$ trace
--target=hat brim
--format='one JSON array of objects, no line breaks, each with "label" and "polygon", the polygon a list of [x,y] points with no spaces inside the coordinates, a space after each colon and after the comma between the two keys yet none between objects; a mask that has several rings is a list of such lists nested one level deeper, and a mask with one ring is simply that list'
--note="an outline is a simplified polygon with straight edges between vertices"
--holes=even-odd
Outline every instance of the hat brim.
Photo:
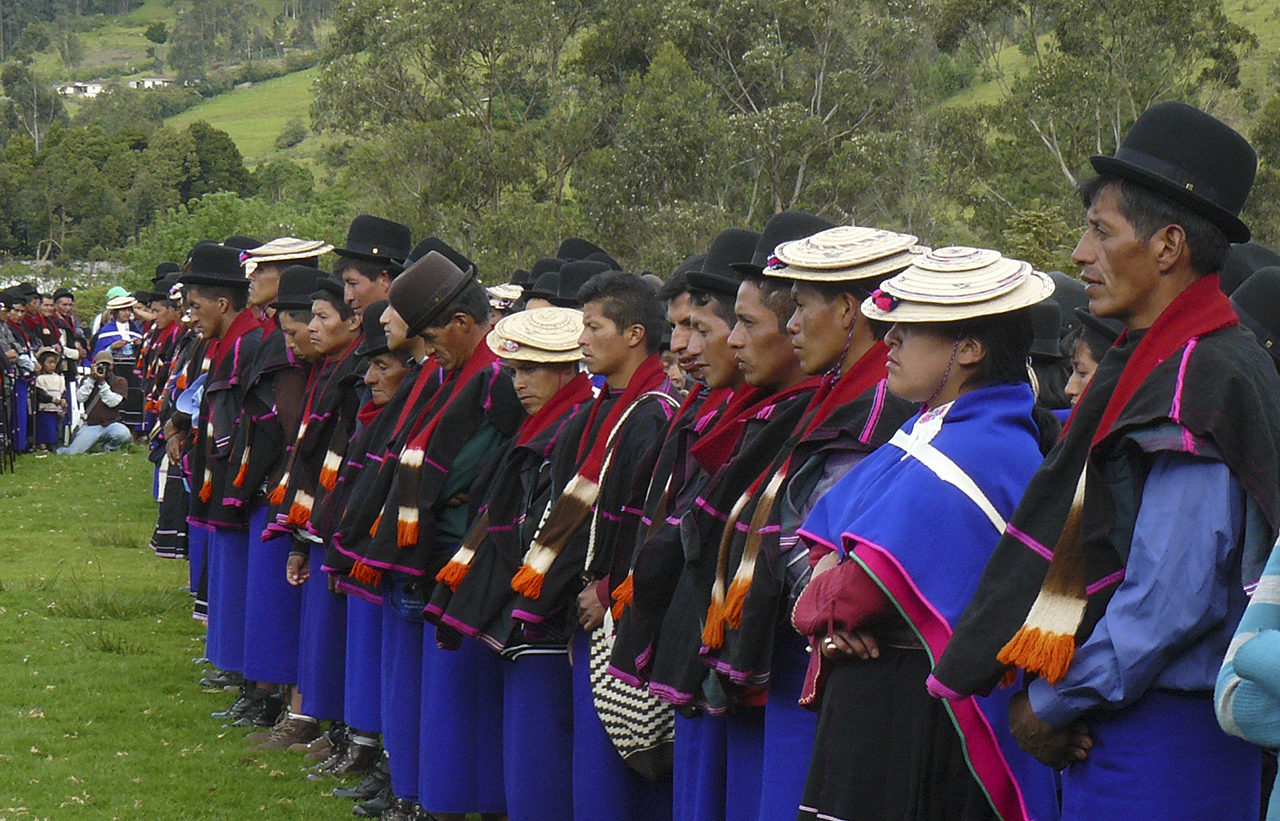
[{"label": "hat brim", "polygon": [[376,346],[368,346],[369,339],[366,337],[356,349],[354,353],[358,356],[368,358],[392,352],[388,344],[380,344]]},{"label": "hat brim", "polygon": [[185,285],[192,285],[214,287],[241,288],[248,289],[250,284],[247,278],[242,279],[193,273],[180,277],[179,281]]},{"label": "hat brim", "polygon": [[1076,317],[1080,324],[1108,340],[1113,345],[1122,331],[1118,331],[1114,328],[1108,326],[1107,322],[1088,311],[1077,308],[1074,312]]},{"label": "hat brim", "polygon": [[467,271],[463,272],[465,276],[458,285],[442,297],[435,307],[408,327],[408,332],[410,336],[418,335],[434,321],[439,318],[440,314],[457,299],[471,282],[476,280],[475,268],[473,267]]},{"label": "hat brim", "polygon": [[701,271],[688,273],[688,282],[692,289],[728,296],[736,297],[741,280],[729,278],[712,272]]},{"label": "hat brim", "polygon": [[1239,317],[1242,324],[1252,332],[1260,345],[1272,358],[1277,367],[1280,368],[1280,339],[1262,324],[1256,320],[1233,299],[1232,305]]},{"label": "hat brim", "polygon": [[871,280],[876,282],[905,270],[917,259],[918,255],[908,250],[850,268],[808,268],[791,265],[785,265],[763,269],[767,277],[807,282],[825,282],[829,283],[844,282],[856,283]]},{"label": "hat brim", "polygon": [[1026,280],[1016,288],[992,299],[979,302],[941,304],[901,300],[890,310],[881,310],[870,297],[862,302],[861,311],[870,319],[892,323],[949,322],[1008,313],[1036,304],[1051,296],[1055,287],[1052,279],[1042,272],[1032,271]]},{"label": "hat brim", "polygon": [[332,250],[337,256],[342,257],[387,265],[390,272],[397,274],[402,272],[405,268],[405,262],[391,257],[375,255],[350,249],[336,248]]},{"label": "hat brim", "polygon": [[506,350],[502,344],[507,340],[498,334],[496,330],[491,330],[486,336],[486,343],[491,351],[500,358],[510,361],[531,362],[541,364],[567,363],[578,362],[583,358],[580,346],[570,350],[553,351],[534,347],[529,345],[521,345],[517,351]]},{"label": "hat brim", "polygon": [[1095,155],[1090,157],[1090,164],[1097,173],[1112,175],[1131,180],[1170,198],[1205,217],[1223,231],[1229,241],[1236,243],[1247,243],[1252,237],[1250,228],[1237,216],[1195,193],[1190,189],[1181,186],[1154,172],[1132,163],[1112,157]]}]

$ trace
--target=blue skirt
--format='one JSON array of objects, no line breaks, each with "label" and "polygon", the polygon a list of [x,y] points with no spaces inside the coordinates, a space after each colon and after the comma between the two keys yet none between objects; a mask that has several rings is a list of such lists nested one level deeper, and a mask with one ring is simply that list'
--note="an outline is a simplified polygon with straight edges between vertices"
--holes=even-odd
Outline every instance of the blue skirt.
[{"label": "blue skirt", "polygon": [[506,809],[503,782],[503,660],[476,641],[464,641],[458,650],[442,650],[437,644],[434,630],[424,632],[422,668],[419,801],[429,813],[504,813]]},{"label": "blue skirt", "polygon": [[248,534],[244,531],[219,528],[210,533],[208,549],[208,590],[209,614],[206,655],[215,666],[223,670],[244,672],[245,613],[248,554]]},{"label": "blue skirt", "polygon": [[388,595],[382,609],[382,692],[381,720],[383,731],[383,744],[388,754],[392,789],[398,798],[414,801],[418,800],[419,764],[419,732],[421,701],[422,655],[424,628],[422,623],[405,620],[392,604],[394,596]]},{"label": "blue skirt", "polygon": [[718,821],[725,818],[727,739],[725,717],[704,714],[693,718],[687,718],[677,713],[675,719],[673,794],[673,818],[677,821]]},{"label": "blue skirt", "polygon": [[817,730],[818,714],[800,706],[799,701],[808,664],[807,641],[789,628],[779,630],[772,657],[768,697],[764,717],[763,759],[761,771],[759,821],[794,817],[800,805]]},{"label": "blue skirt", "polygon": [[382,629],[383,607],[356,596],[347,596],[346,676],[344,704],[345,722],[353,728],[363,733],[374,734],[381,732],[381,687]]},{"label": "blue skirt", "polygon": [[503,779],[509,821],[573,821],[572,757],[573,751],[572,673],[567,653],[551,654],[527,653],[512,662],[503,664]]},{"label": "blue skirt", "polygon": [[55,411],[37,411],[36,444],[53,445],[59,443],[60,417]]},{"label": "blue skirt", "polygon": [[574,744],[573,767],[574,821],[662,821],[672,818],[672,779],[651,782],[628,767],[612,744],[595,709],[589,677],[589,639],[583,630],[576,630],[573,641],[573,674]]},{"label": "blue skirt", "polygon": [[268,521],[268,506],[261,506],[249,510],[249,545],[246,587],[244,643],[244,674],[248,680],[283,684],[297,682],[302,592],[302,588],[288,583],[286,571],[291,539],[278,538],[263,542],[260,537]]},{"label": "blue skirt", "polygon": [[756,707],[738,709],[726,717],[725,802],[725,817],[732,819],[754,819],[759,815],[764,737],[764,709]]},{"label": "blue skirt", "polygon": [[18,452],[26,452],[28,444],[30,419],[29,412],[29,406],[30,383],[20,380],[15,383],[14,394],[13,416],[14,426],[14,444]]},{"label": "blue skirt", "polygon": [[340,721],[343,717],[343,699],[345,671],[346,613],[346,597],[328,591],[328,575],[321,570],[325,554],[323,545],[312,544],[310,548],[310,576],[303,586],[297,685],[302,697],[301,707],[304,714],[322,720]]},{"label": "blue skirt", "polygon": [[1063,821],[1093,821],[1110,818],[1132,821],[1257,821],[1260,810],[1261,774],[1261,751],[1246,741],[1226,735],[1218,725],[1210,696],[1202,698],[1150,690],[1131,706],[1118,711],[1085,715],[1094,743],[1086,761],[1069,766],[1062,774]]},{"label": "blue skirt", "polygon": [[210,531],[207,527],[188,523],[187,528],[188,535],[189,591],[196,598],[193,616],[198,620],[207,621],[207,589],[205,584],[207,572],[207,549]]}]

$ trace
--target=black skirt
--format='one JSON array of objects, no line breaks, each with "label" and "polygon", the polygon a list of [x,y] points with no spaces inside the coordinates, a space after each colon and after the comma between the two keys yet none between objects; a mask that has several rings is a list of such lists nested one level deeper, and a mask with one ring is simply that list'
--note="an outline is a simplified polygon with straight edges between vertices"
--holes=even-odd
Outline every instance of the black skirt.
[{"label": "black skirt", "polygon": [[882,646],[879,658],[871,661],[851,660],[835,664],[825,682],[817,733],[799,815],[802,821],[982,821],[998,817],[966,763],[962,742],[941,700],[932,698],[926,691],[926,680],[932,667],[923,649],[901,649]]},{"label": "black skirt", "polygon": [[165,475],[161,478],[164,483],[164,497],[159,506],[157,522],[149,544],[150,548],[158,557],[175,559],[186,558],[188,554],[188,535],[186,518],[189,506],[189,495],[186,488],[182,469],[180,465],[170,464]]}]

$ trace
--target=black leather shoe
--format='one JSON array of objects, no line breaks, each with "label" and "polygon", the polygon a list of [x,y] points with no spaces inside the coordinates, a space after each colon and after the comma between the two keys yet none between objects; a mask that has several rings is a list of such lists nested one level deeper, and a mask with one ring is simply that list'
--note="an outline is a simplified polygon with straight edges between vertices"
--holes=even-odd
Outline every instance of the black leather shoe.
[{"label": "black leather shoe", "polygon": [[371,818],[379,818],[387,811],[395,800],[394,795],[389,784],[373,798],[363,803],[358,804],[352,809],[352,814],[358,817]]},{"label": "black leather shoe", "polygon": [[243,685],[244,681],[244,677],[241,673],[230,671],[220,671],[215,675],[211,676],[207,676],[201,679],[199,683],[202,688],[216,688],[237,687]]},{"label": "black leather shoe", "polygon": [[211,718],[218,720],[234,722],[239,720],[246,712],[250,707],[253,701],[247,696],[241,695],[230,707],[224,710],[212,713]]},{"label": "black leather shoe", "polygon": [[358,801],[367,801],[374,798],[385,788],[390,785],[390,774],[387,756],[385,751],[379,758],[374,768],[358,785],[351,787],[339,787],[334,789],[333,796],[340,798],[352,799]]},{"label": "black leather shoe", "polygon": [[250,704],[243,713],[232,725],[239,727],[273,727],[284,709],[284,703],[279,695],[256,690],[250,700]]}]

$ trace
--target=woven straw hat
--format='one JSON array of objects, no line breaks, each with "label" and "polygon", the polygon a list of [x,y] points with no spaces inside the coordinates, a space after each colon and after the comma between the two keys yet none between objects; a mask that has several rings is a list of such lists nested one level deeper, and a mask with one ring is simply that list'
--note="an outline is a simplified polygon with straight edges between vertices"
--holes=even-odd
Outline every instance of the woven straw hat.
[{"label": "woven straw hat", "polygon": [[581,311],[572,308],[544,307],[512,314],[500,320],[488,335],[486,340],[492,352],[505,359],[542,363],[574,362],[583,358],[578,340],[584,329]]},{"label": "woven straw hat", "polygon": [[498,310],[509,310],[522,296],[524,289],[521,285],[502,284],[495,286],[487,287],[486,292],[488,296],[491,308]]},{"label": "woven straw hat", "polygon": [[134,307],[137,303],[133,296],[128,295],[118,296],[108,300],[105,307],[109,310],[116,310]]},{"label": "woven straw hat", "polygon": [[947,322],[1011,312],[1038,303],[1054,293],[1055,284],[1048,275],[1035,271],[1029,263],[1003,257],[998,251],[958,246],[952,246],[931,251],[919,257],[904,271],[887,281],[862,304],[863,313],[873,319],[891,322]]},{"label": "woven straw hat", "polygon": [[242,253],[241,258],[246,270],[246,274],[251,273],[262,263],[300,260],[306,260],[318,257],[333,250],[332,245],[319,240],[304,240],[292,237],[282,237]]},{"label": "woven straw hat", "polygon": [[908,267],[920,252],[915,236],[866,227],[852,226],[839,226],[816,233],[808,238],[783,243],[776,248],[764,272],[766,276],[810,282],[843,282],[885,277]]}]

